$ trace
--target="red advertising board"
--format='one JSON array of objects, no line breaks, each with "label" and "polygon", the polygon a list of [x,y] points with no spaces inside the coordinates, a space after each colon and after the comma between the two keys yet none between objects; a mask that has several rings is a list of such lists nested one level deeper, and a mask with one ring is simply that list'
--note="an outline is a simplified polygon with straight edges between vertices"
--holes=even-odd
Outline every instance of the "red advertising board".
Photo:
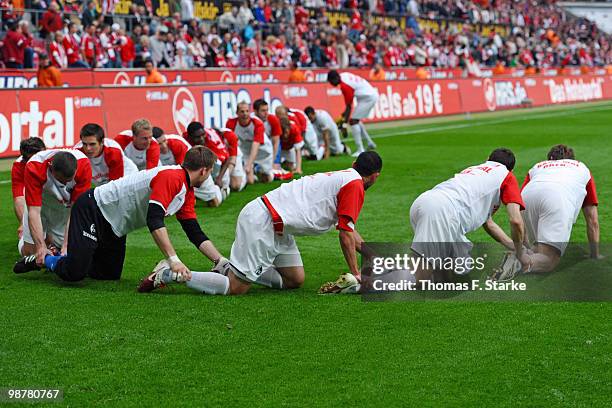
[{"label": "red advertising board", "polygon": [[[255,99],[262,98],[268,101],[271,111],[281,104],[302,109],[309,105],[328,111],[337,118],[345,107],[340,90],[325,83],[306,83],[296,84],[268,83],[244,84],[216,83],[208,85],[178,85],[6,90],[0,91],[0,157],[18,156],[19,140],[29,136],[41,136],[49,147],[72,146],[77,140],[80,127],[89,122],[103,124],[108,136],[113,137],[123,130],[129,129],[132,122],[139,118],[147,118],[168,133],[182,133],[191,121],[201,121],[208,127],[213,126],[222,127],[228,118],[233,117],[237,103],[243,101],[251,104]],[[594,76],[550,77],[543,76],[522,78],[447,79],[414,81],[383,81],[372,83],[379,90],[379,99],[368,121],[375,122],[483,111],[491,111],[524,107],[612,99],[612,76]]]}]

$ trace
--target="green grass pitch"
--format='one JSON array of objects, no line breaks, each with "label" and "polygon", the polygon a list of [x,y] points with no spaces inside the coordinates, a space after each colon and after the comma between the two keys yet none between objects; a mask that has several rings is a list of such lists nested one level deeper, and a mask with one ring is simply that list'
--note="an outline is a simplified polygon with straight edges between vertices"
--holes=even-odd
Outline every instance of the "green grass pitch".
[{"label": "green grass pitch", "polygon": [[[303,289],[281,292],[258,287],[243,297],[214,297],[199,295],[181,287],[147,295],[136,294],[136,285],[161,257],[146,229],[130,235],[123,277],[119,282],[86,281],[72,285],[62,284],[54,275],[38,272],[17,276],[11,272],[16,259],[16,222],[12,209],[9,184],[1,183],[0,234],[0,387],[63,387],[64,405],[77,406],[365,406],[609,406],[612,393],[611,303],[601,302],[465,302],[457,301],[365,302],[358,296],[317,296],[317,287],[346,271],[336,233],[297,239],[306,268],[306,281]],[[503,146],[513,149],[517,157],[516,176],[521,182],[530,166],[543,159],[550,145],[561,143],[570,144],[591,169],[599,188],[602,243],[612,239],[610,203],[612,199],[611,165],[612,103],[498,114],[372,129],[385,164],[379,182],[369,190],[357,227],[366,240],[408,242],[412,236],[407,213],[416,196],[464,167],[484,161],[493,148]],[[202,226],[223,253],[229,255],[237,214],[246,203],[272,187],[257,185],[231,197],[220,209],[197,208]],[[192,270],[207,270],[210,266],[187,240],[174,218],[167,222],[176,251]],[[350,167],[351,158],[342,157],[319,163],[305,163],[307,173]],[[585,242],[585,223],[580,215],[572,240]],[[481,230],[469,236],[473,241],[488,241]],[[507,232],[508,226],[501,211],[496,219]],[[9,180],[9,172],[3,171],[0,180]]]}]

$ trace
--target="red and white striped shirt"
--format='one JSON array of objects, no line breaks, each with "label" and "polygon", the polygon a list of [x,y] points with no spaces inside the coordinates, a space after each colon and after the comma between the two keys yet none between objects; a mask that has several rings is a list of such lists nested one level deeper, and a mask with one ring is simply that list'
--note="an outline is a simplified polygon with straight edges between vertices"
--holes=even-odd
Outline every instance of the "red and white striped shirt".
[{"label": "red and white striped shirt", "polygon": [[127,157],[132,160],[139,170],[149,169],[157,167],[160,162],[160,151],[158,142],[153,138],[150,143],[149,147],[145,150],[137,149],[133,144],[133,138],[131,130],[127,130],[122,132],[114,139],[122,148]]},{"label": "red and white striped shirt", "polygon": [[[102,152],[99,156],[93,158],[89,158],[92,171],[92,181],[94,185],[99,186],[105,184],[110,181],[115,180],[127,175],[138,172],[138,168],[124,153],[120,145],[115,140],[104,138]],[[83,152],[83,144],[80,142],[73,147],[78,150]]]}]

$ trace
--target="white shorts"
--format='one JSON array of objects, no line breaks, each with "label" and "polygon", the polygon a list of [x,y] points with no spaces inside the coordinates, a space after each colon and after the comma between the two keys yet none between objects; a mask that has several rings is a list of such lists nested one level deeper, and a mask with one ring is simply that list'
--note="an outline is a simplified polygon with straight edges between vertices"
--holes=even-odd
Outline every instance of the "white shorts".
[{"label": "white shorts", "polygon": [[[52,211],[47,207],[43,206],[41,209],[41,218],[43,230],[43,234],[46,240],[47,233],[51,234],[53,239],[52,242],[57,248],[61,248],[64,241],[64,234],[70,211],[69,208],[61,207],[53,207]],[[33,244],[34,243],[29,226],[28,217],[28,210],[26,205],[25,207],[22,221],[23,225],[23,233],[18,245],[18,249],[22,248],[24,243]]]},{"label": "white shorts", "polygon": [[194,189],[195,196],[199,199],[206,202],[216,199],[220,202],[222,201],[222,195],[220,187],[214,183],[212,176],[209,176],[201,186]]},{"label": "white shorts", "polygon": [[[274,161],[273,152],[273,147],[270,141],[266,141],[266,143],[260,145],[254,164],[259,165],[259,172],[263,173],[273,178],[273,165]],[[245,162],[250,154],[251,145],[250,143],[239,146],[242,154],[242,161]],[[234,173],[231,174],[234,176]]]},{"label": "white shorts", "polygon": [[[222,165],[218,160],[213,167],[212,176],[213,180],[215,180],[218,176],[220,172]],[[223,176],[222,181],[222,187],[227,189],[230,185],[230,172],[226,171]]]},{"label": "white shorts", "polygon": [[433,190],[424,192],[413,203],[410,210],[410,220],[414,233],[413,243],[411,249],[421,256],[440,258],[457,258],[469,256],[472,246],[471,242],[465,236],[451,201],[444,195]]},{"label": "white shorts", "polygon": [[257,198],[246,205],[239,214],[237,222],[235,240],[232,245],[230,256],[230,261],[233,266],[238,269],[238,277],[248,282],[255,283],[261,274],[270,267],[283,267],[304,266],[294,238],[291,234],[277,235],[274,231],[271,217],[261,198]]},{"label": "white shorts", "polygon": [[296,149],[300,149],[304,146],[304,142],[303,141],[293,145],[293,146],[294,147],[289,150],[285,150],[281,149],[280,158],[282,164],[285,161],[293,163],[296,163],[297,158],[296,155]]},{"label": "white shorts", "polygon": [[537,188],[537,183],[531,183],[526,186],[522,193],[522,197],[526,206],[526,210],[522,213],[529,242],[546,244],[559,250],[562,256],[565,251],[569,242],[573,225],[575,220],[575,211],[569,202],[565,199],[561,193],[555,190]]},{"label": "white shorts", "polygon": [[359,119],[359,120],[367,118],[378,100],[378,94],[371,94],[373,95],[358,96],[356,97],[357,101],[357,104],[351,116],[351,119]]}]

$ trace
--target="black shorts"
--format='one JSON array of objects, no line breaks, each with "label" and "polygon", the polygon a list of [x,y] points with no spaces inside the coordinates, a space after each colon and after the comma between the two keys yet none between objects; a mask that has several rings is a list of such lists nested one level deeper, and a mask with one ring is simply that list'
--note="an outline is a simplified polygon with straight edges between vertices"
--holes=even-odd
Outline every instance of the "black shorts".
[{"label": "black shorts", "polygon": [[126,237],[117,237],[113,231],[111,226],[102,214],[94,198],[94,190],[91,189],[81,195],[76,201],[71,211],[68,235],[67,256],[59,261],[54,272],[65,281],[78,281],[88,276],[94,279],[111,280],[118,280],[121,276],[126,248]]}]

